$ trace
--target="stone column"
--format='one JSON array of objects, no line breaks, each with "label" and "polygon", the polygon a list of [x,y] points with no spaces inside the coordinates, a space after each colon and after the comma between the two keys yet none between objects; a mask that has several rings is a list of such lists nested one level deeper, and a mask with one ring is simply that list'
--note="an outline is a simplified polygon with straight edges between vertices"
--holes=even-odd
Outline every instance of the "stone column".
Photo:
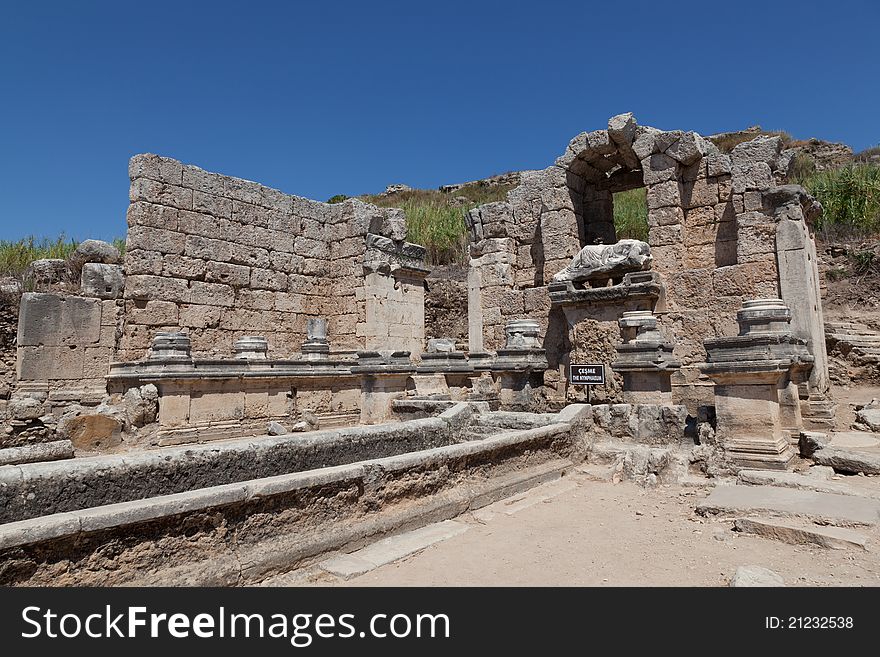
[{"label": "stone column", "polygon": [[320,318],[308,318],[306,327],[307,333],[307,339],[301,344],[301,352],[307,360],[327,360],[329,352],[329,342],[327,336],[327,320]]},{"label": "stone column", "polygon": [[656,317],[649,310],[625,311],[619,322],[623,343],[617,347],[618,359],[611,364],[612,369],[623,376],[623,393],[624,403],[668,405],[672,403],[671,377],[673,372],[680,368],[680,364],[673,356],[673,344],[667,341],[658,329]]},{"label": "stone column", "polygon": [[236,359],[245,359],[249,360],[256,359],[265,360],[267,357],[268,345],[267,338],[260,336],[244,336],[235,341],[233,347]]},{"label": "stone column", "polygon": [[152,342],[149,356],[149,360],[180,360],[191,361],[191,342],[189,336],[184,333],[178,332],[159,332],[154,337]]},{"label": "stone column", "polygon": [[[744,468],[787,469],[796,455],[788,432],[798,428],[790,425],[799,421],[789,413],[789,394],[793,385],[796,399],[796,384],[792,384],[792,374],[807,372],[813,361],[806,347],[806,341],[796,337],[789,330],[791,312],[780,299],[759,299],[744,302],[737,315],[740,328],[738,336],[706,339],[704,343],[708,358],[699,368],[714,381],[718,442],[734,465]],[[780,399],[781,389],[786,410],[781,412]]]}]

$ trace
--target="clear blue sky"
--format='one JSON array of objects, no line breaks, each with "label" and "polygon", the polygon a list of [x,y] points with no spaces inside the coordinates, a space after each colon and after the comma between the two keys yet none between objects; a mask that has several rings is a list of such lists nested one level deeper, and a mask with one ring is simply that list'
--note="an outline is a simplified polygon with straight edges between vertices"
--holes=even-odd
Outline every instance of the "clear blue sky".
[{"label": "clear blue sky", "polygon": [[876,0],[825,2],[589,2],[517,1],[361,2],[92,1],[64,2],[1,0],[0,33],[0,240],[32,235],[111,238],[124,235],[128,187],[127,162],[132,153],[153,152],[315,199],[380,191],[391,182],[427,188],[513,170],[548,166],[576,132],[603,127],[610,115],[632,110],[642,124],[707,133],[756,125],[848,143],[858,151],[880,142],[880,51],[877,44],[880,11]]}]

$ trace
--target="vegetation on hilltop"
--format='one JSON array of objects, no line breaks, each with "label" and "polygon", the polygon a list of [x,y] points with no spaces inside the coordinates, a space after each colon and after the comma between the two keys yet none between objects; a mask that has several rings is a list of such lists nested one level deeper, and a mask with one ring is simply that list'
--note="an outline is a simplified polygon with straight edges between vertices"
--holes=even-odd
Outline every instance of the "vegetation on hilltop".
[{"label": "vegetation on hilltop", "polygon": [[[30,263],[39,259],[68,259],[79,244],[78,241],[67,239],[63,234],[56,238],[38,238],[30,236],[17,241],[0,240],[0,276],[12,277],[18,280],[22,280]],[[123,254],[125,249],[125,239],[118,238],[111,241]]]}]

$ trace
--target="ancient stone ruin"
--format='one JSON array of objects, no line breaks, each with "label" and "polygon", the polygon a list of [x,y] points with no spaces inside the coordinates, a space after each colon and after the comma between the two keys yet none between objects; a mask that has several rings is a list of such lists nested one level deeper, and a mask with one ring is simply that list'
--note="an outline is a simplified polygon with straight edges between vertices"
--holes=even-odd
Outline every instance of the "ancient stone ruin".
[{"label": "ancient stone ruin", "polygon": [[[425,517],[446,518],[549,478],[582,461],[612,464],[617,473],[648,486],[689,477],[795,467],[806,434],[815,452],[817,431],[834,425],[816,254],[810,226],[822,209],[801,187],[782,184],[790,160],[778,137],[757,137],[724,154],[697,133],[641,127],[630,113],[613,117],[606,128],[577,135],[551,167],[521,174],[507,199],[469,211],[468,344],[465,352],[451,339],[425,340],[425,248],[407,241],[405,213],[352,199],[336,204],[316,202],[151,154],[132,157],[125,258],[108,244],[86,241],[72,260],[33,263],[35,290],[21,295],[15,385],[5,409],[8,423],[0,470],[0,557],[15,565],[0,572],[3,582],[49,583],[72,548],[79,556],[66,566],[63,583],[247,582],[296,562]],[[617,238],[613,217],[615,192],[646,188],[649,232],[647,242]],[[607,382],[590,390],[570,382],[571,364],[599,363]],[[214,560],[233,559],[247,552],[250,566],[208,574],[196,566],[208,550]],[[117,571],[105,556],[85,562],[121,535],[115,550],[136,565]],[[285,540],[283,565],[264,546]],[[168,549],[142,548],[162,536]]]}]

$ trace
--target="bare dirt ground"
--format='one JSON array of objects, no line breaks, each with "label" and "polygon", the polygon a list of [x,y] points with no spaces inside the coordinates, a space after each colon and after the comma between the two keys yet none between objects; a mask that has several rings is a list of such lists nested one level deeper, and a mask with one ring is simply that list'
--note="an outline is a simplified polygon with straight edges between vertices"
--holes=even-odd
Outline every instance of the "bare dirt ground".
[{"label": "bare dirt ground", "polygon": [[457,519],[468,524],[468,530],[407,557],[346,581],[325,574],[288,580],[286,584],[361,586],[726,586],[739,565],[759,565],[781,574],[788,586],[880,586],[880,537],[875,529],[870,535],[869,550],[837,550],[788,544],[732,532],[732,521],[701,518],[693,510],[709,489],[673,486],[644,489],[627,482],[616,484],[596,481],[576,471],[559,482],[553,482]]}]

